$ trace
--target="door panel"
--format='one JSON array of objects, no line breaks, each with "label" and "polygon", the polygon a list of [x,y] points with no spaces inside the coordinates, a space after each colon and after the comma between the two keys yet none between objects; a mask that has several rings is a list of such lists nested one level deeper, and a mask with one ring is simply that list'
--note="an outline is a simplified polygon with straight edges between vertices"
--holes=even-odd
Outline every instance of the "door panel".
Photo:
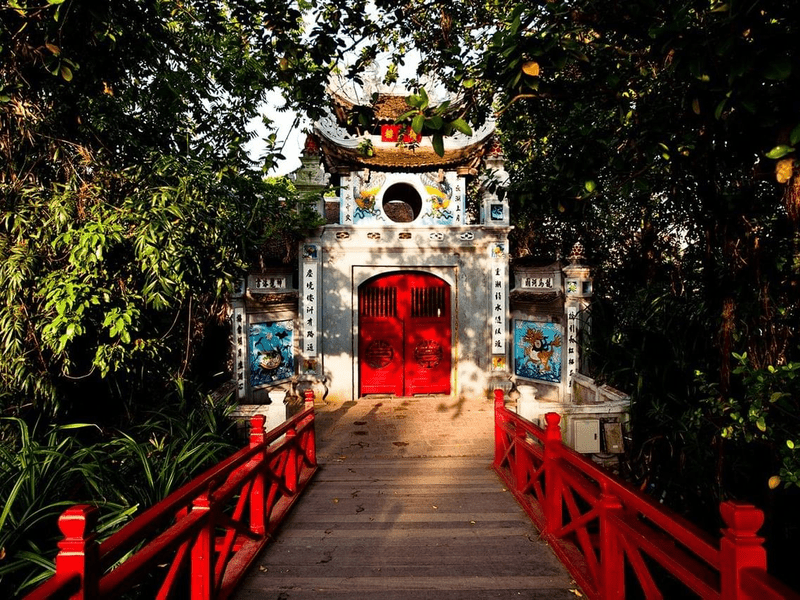
[{"label": "door panel", "polygon": [[450,346],[449,287],[432,285],[428,282],[414,281],[414,285],[410,290],[410,313],[407,323],[405,375],[406,395],[433,393],[449,393],[451,357]]},{"label": "door panel", "polygon": [[443,280],[429,274],[408,272],[376,278],[362,286],[359,295],[359,340],[360,394],[387,393],[398,395],[431,394],[450,394],[451,344],[450,289]]},{"label": "door panel", "polygon": [[384,393],[402,395],[403,391],[404,336],[403,321],[398,317],[397,304],[397,287],[392,285],[370,287],[361,291],[359,299],[359,361],[361,373],[361,394]]}]

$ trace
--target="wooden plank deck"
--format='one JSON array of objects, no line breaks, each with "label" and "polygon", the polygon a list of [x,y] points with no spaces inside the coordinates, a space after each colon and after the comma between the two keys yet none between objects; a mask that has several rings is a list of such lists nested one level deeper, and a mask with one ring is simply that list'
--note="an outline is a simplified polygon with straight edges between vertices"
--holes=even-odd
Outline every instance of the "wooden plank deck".
[{"label": "wooden plank deck", "polygon": [[498,598],[561,599],[578,597],[576,586],[546,544],[538,540],[536,530],[492,470],[486,456],[406,458],[355,460],[343,456],[325,463],[283,527],[260,558],[235,595],[238,600],[272,599],[299,600],[307,598],[344,599],[412,599],[461,600]]}]

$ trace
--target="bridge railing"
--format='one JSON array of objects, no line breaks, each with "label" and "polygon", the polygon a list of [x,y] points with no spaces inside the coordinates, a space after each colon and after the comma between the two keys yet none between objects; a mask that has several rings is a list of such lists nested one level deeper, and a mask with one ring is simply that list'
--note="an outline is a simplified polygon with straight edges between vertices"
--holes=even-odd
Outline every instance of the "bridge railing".
[{"label": "bridge railing", "polygon": [[755,506],[728,501],[720,504],[721,515],[725,525],[720,539],[715,539],[694,525],[562,444],[559,414],[549,412],[545,417],[547,427],[542,429],[504,407],[503,390],[495,390],[495,469],[585,593],[591,598],[622,599],[626,597],[626,586],[635,587],[647,598],[678,597],[697,597],[710,599],[781,598],[800,599],[797,594],[767,573],[763,538],[756,536],[765,518]]},{"label": "bridge railing", "polygon": [[166,598],[173,594],[197,600],[208,600],[228,597],[302,492],[317,469],[313,392],[306,392],[304,410],[268,433],[264,429],[265,418],[261,415],[252,416],[249,445],[194,479],[146,511],[99,545],[93,532],[98,510],[90,505],[76,505],[63,513],[58,524],[65,538],[59,543],[55,575],[26,596],[24,600],[39,600],[65,598],[85,600],[116,597],[139,583],[158,566],[168,564],[154,598]]}]

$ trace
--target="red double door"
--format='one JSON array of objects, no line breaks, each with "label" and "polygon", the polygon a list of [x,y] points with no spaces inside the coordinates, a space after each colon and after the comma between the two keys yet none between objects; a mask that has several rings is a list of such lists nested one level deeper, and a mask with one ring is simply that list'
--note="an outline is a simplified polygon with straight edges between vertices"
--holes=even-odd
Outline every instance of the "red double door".
[{"label": "red double door", "polygon": [[410,396],[416,394],[449,394],[451,376],[451,334],[450,286],[434,275],[414,272],[404,272],[375,278],[362,285],[359,292],[359,346],[360,394],[394,394],[398,396]]}]

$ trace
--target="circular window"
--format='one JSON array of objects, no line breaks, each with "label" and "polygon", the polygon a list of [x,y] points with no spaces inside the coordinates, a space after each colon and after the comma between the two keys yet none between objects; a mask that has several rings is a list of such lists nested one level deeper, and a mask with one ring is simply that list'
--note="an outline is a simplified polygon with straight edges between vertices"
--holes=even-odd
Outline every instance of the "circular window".
[{"label": "circular window", "polygon": [[401,223],[408,223],[414,221],[420,214],[422,207],[422,200],[416,189],[411,185],[407,183],[398,183],[389,187],[386,191],[383,198],[383,211],[386,216],[394,222]]}]

